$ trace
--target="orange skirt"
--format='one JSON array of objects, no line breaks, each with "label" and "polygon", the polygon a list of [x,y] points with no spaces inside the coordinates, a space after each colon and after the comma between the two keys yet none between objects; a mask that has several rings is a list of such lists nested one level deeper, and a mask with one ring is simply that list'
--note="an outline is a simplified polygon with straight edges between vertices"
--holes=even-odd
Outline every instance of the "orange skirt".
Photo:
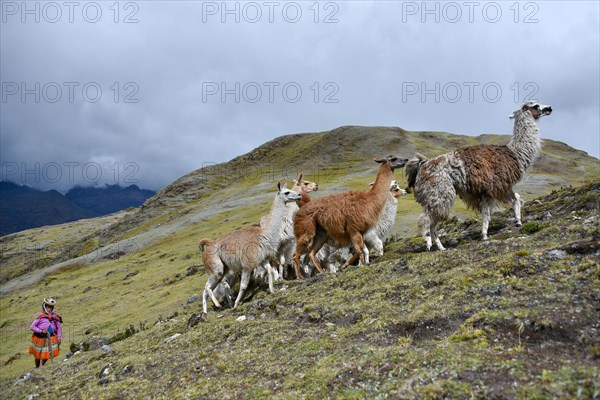
[{"label": "orange skirt", "polygon": [[[31,344],[29,348],[29,353],[33,355],[37,359],[42,359],[46,360],[51,358],[50,351],[47,338],[40,338],[32,334],[31,340]],[[51,336],[50,340],[51,340],[52,357],[57,357],[60,351],[59,346],[60,344],[57,336]]]}]

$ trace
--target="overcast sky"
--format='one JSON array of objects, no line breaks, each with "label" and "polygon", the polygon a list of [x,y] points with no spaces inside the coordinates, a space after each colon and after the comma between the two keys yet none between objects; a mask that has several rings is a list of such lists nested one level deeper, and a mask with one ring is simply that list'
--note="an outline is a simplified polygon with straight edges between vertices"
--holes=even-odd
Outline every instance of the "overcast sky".
[{"label": "overcast sky", "polygon": [[513,133],[509,113],[531,97],[554,107],[554,113],[540,122],[542,137],[561,141],[598,157],[600,150],[599,98],[600,30],[598,1],[471,2],[313,1],[204,2],[200,1],[64,2],[2,1],[1,37],[1,178],[44,189],[57,188],[63,191],[75,184],[131,184],[155,190],[206,164],[227,161],[283,134],[329,130],[343,125],[398,126],[408,130],[444,131],[469,135]]}]

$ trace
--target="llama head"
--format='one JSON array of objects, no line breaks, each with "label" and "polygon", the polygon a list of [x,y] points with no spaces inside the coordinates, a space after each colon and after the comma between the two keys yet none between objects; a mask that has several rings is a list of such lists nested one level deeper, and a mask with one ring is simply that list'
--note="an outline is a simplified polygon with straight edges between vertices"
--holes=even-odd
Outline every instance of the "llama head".
[{"label": "llama head", "polygon": [[282,188],[280,183],[279,181],[277,185],[278,191],[277,195],[282,197],[283,201],[286,203],[302,200],[302,196],[296,192],[286,188],[285,185]]},{"label": "llama head", "polygon": [[408,159],[399,157],[397,156],[391,155],[383,159],[374,159],[375,162],[380,163],[387,163],[390,168],[392,171],[398,168],[404,167],[408,161]]},{"label": "llama head", "polygon": [[544,105],[532,100],[525,102],[522,107],[514,111],[508,118],[513,119],[525,112],[529,112],[536,121],[543,116],[552,114],[552,107],[548,105]]},{"label": "llama head", "polygon": [[198,248],[200,252],[204,252],[205,250],[211,242],[211,240],[206,238],[204,238],[200,240],[198,244]]},{"label": "llama head", "polygon": [[293,180],[294,184],[294,186],[298,186],[304,192],[309,193],[313,191],[317,191],[318,189],[318,183],[313,182],[309,181],[303,180],[303,171],[301,171],[298,177],[298,178]]},{"label": "llama head", "polygon": [[[392,192],[397,189],[400,189],[398,184],[396,180],[392,180],[391,183],[390,187],[390,191],[392,191]],[[369,185],[371,187],[375,185],[375,182],[370,182]]]},{"label": "llama head", "polygon": [[394,198],[398,198],[407,194],[407,191],[396,186],[391,189],[391,193]]}]

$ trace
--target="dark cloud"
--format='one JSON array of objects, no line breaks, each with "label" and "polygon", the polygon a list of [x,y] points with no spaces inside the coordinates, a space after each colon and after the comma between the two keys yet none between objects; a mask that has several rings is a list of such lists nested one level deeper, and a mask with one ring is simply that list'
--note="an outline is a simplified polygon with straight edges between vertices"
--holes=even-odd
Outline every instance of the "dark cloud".
[{"label": "dark cloud", "polygon": [[[155,190],[208,163],[226,161],[277,136],[288,133],[327,130],[343,125],[393,125],[412,130],[440,130],[463,134],[508,133],[513,129],[507,115],[529,96],[554,105],[556,113],[541,122],[542,137],[559,140],[599,156],[599,7],[597,2],[319,2],[119,2],[118,14],[113,2],[78,2],[70,20],[69,9],[63,3],[27,2],[28,10],[39,10],[39,21],[21,9],[25,2],[2,2],[1,68],[2,82],[1,139],[2,177],[42,188],[58,187],[63,191],[73,184],[133,183]],[[62,17],[58,21],[53,7],[61,9]],[[101,16],[97,18],[96,5],[100,6]]]}]

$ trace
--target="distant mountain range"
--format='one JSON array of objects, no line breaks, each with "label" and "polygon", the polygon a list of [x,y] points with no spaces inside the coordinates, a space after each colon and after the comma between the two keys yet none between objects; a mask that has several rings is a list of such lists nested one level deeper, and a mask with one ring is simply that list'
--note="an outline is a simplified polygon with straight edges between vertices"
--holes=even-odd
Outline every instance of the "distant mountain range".
[{"label": "distant mountain range", "polygon": [[43,191],[9,182],[0,182],[0,236],[32,228],[48,225],[52,225],[105,215],[131,207],[138,207],[155,194],[153,191],[140,189],[136,184],[124,188],[118,185],[107,185],[103,187],[81,187],[77,186],[68,191],[64,196],[56,190]]}]

